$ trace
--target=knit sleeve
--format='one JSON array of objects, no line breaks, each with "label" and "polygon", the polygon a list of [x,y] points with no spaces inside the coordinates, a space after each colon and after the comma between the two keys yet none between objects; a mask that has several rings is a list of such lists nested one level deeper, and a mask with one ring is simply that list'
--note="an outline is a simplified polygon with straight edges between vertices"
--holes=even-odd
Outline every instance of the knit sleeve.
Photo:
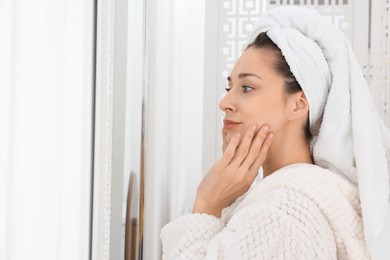
[{"label": "knit sleeve", "polygon": [[330,227],[320,212],[317,212],[311,208],[306,208],[300,199],[299,203],[273,205],[261,204],[251,205],[241,209],[234,214],[226,226],[216,217],[205,214],[191,214],[183,216],[165,226],[160,233],[163,245],[163,259],[167,260],[176,259],[267,259],[275,258],[280,259],[337,259],[335,241]]}]

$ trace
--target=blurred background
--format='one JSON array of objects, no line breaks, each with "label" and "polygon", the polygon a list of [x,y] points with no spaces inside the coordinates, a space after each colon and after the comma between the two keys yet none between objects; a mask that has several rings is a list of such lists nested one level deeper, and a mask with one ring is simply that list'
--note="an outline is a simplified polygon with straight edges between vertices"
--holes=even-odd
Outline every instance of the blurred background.
[{"label": "blurred background", "polygon": [[221,120],[223,116],[217,105],[223,94],[227,76],[234,62],[246,46],[248,35],[259,16],[267,10],[282,5],[304,6],[317,10],[345,33],[352,44],[380,114],[386,125],[390,127],[389,103],[390,99],[389,30],[390,21],[389,0],[187,0],[0,0],[0,260],[35,259],[161,259],[160,230],[166,223],[190,211],[197,187],[202,177],[221,155]]}]

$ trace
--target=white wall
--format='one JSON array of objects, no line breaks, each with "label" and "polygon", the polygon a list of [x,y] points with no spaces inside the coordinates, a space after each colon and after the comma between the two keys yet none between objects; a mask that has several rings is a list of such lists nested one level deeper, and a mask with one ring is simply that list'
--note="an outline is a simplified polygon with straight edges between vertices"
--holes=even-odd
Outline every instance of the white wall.
[{"label": "white wall", "polygon": [[94,29],[94,1],[60,0],[55,1],[45,0],[0,0],[0,163],[0,259],[88,259],[90,242],[90,217],[92,145],[92,109],[93,105],[94,51],[93,35]]},{"label": "white wall", "polygon": [[161,251],[159,234],[162,226],[171,220],[181,215],[189,208],[202,174],[203,90],[204,35],[205,1],[194,0],[188,1],[177,0],[163,1],[156,0],[147,2],[147,41],[149,45],[146,51],[149,100],[148,115],[148,153],[146,174],[145,237],[144,259],[161,259]]}]

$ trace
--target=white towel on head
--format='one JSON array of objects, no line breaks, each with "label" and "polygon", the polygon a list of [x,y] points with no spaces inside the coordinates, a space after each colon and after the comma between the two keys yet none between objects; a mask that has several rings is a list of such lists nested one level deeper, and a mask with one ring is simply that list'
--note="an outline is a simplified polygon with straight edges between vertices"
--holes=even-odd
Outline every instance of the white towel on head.
[{"label": "white towel on head", "polygon": [[250,39],[252,42],[260,32],[265,32],[280,48],[295,77],[301,86],[308,100],[310,108],[309,115],[311,132],[314,136],[311,145],[315,164],[341,174],[347,179],[358,186],[363,218],[365,237],[373,259],[390,259],[390,238],[389,227],[385,227],[386,219],[390,224],[389,179],[389,174],[386,156],[386,149],[390,147],[390,134],[379,117],[372,99],[369,89],[357,60],[348,40],[343,33],[314,11],[301,7],[288,6],[273,9],[264,14],[256,24]]}]

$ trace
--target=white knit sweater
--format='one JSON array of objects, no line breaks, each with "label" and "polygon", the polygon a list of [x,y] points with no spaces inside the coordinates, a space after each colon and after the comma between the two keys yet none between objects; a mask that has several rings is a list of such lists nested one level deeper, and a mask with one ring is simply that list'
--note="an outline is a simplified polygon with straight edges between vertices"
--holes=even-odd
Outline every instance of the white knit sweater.
[{"label": "white knit sweater", "polygon": [[294,164],[278,170],[255,185],[245,194],[237,199],[232,205],[222,211],[221,218],[206,214],[190,214],[182,216],[164,226],[160,233],[163,246],[163,259],[304,259],[370,259],[364,236],[361,215],[360,203],[357,188],[342,177],[328,170],[309,164]]}]

